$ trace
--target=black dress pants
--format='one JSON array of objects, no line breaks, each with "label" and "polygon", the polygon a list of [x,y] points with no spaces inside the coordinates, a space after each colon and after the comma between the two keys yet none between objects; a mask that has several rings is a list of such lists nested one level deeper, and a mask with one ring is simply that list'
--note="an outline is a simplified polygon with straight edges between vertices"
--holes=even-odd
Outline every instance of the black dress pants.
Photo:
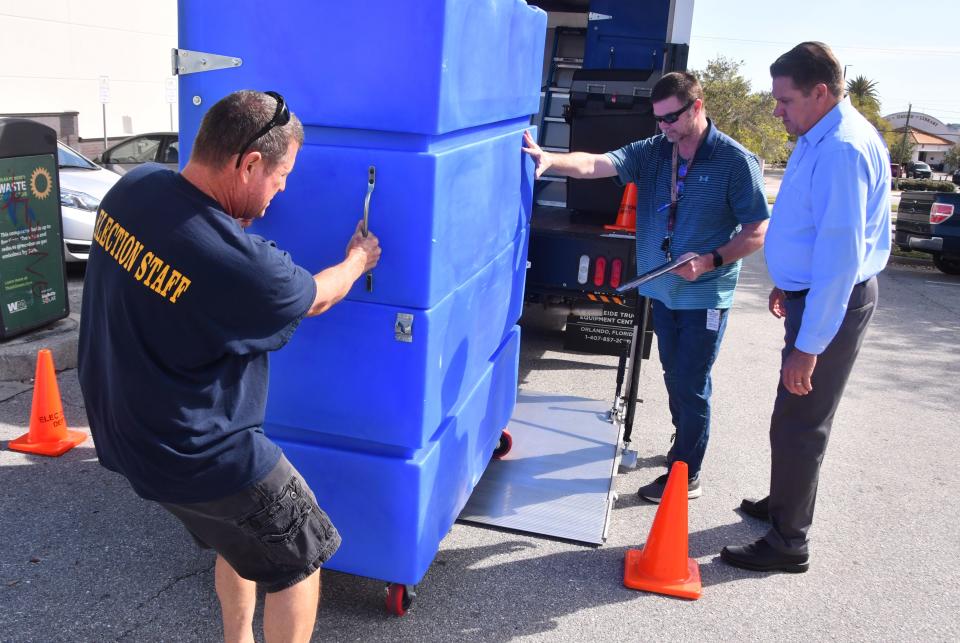
[{"label": "black dress pants", "polygon": [[[772,456],[769,510],[772,526],[765,539],[773,548],[786,553],[807,553],[807,534],[813,520],[820,468],[826,449],[834,416],[876,306],[878,293],[876,276],[854,286],[844,319],[834,338],[818,358],[812,377],[813,391],[803,397],[788,392],[780,381],[771,420],[770,439]],[[805,304],[805,295],[786,300],[785,344],[782,354],[782,363],[793,350],[800,327]]]}]

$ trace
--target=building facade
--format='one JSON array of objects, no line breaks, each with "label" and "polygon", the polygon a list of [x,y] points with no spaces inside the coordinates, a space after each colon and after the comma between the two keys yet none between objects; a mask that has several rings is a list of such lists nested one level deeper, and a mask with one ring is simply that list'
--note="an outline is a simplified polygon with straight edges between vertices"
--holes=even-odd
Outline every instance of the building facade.
[{"label": "building facade", "polygon": [[909,112],[903,111],[882,117],[892,125],[894,131],[902,133],[908,130],[908,134],[914,145],[912,160],[925,162],[936,170],[944,170],[944,158],[947,152],[954,146],[960,143],[960,127],[946,124],[934,117],[924,113],[913,111]]},{"label": "building facade", "polygon": [[0,115],[14,115],[34,118],[55,128],[60,139],[92,157],[103,147],[103,138],[120,139],[140,132],[177,130],[176,83],[171,73],[171,50],[177,44],[177,2],[172,0],[46,0],[35,2],[3,2],[0,11],[0,29],[8,55],[0,72]]}]

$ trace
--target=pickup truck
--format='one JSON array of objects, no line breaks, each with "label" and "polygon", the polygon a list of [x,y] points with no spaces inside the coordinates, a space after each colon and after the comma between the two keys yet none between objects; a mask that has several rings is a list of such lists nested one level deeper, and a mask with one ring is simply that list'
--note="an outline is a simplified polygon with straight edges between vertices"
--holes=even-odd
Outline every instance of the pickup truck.
[{"label": "pickup truck", "polygon": [[931,253],[934,265],[942,272],[953,275],[960,275],[960,213],[955,215],[955,211],[960,210],[960,194],[937,192],[906,191],[902,193],[898,210],[895,231],[895,243],[902,251],[915,251]]}]

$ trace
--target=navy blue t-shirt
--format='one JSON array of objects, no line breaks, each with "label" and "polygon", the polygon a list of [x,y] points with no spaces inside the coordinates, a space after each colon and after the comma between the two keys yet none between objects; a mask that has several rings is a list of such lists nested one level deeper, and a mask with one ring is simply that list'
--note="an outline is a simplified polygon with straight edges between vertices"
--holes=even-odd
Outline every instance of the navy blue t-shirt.
[{"label": "navy blue t-shirt", "polygon": [[268,383],[268,352],[284,346],[315,299],[315,285],[311,275],[271,242],[247,233],[212,199],[176,173],[152,164],[127,173],[105,197],[96,218],[93,242],[86,271],[79,338],[79,376],[87,413],[101,464],[124,475],[142,498],[173,503],[202,502],[230,495],[262,478],[277,462],[281,452],[262,432]]}]

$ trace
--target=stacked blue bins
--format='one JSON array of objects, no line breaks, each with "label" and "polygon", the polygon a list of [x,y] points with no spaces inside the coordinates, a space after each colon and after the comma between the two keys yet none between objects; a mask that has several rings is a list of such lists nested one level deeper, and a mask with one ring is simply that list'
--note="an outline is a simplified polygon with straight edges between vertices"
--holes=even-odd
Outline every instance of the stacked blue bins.
[{"label": "stacked blue bins", "polygon": [[369,165],[377,168],[369,226],[381,240],[384,256],[374,272],[372,293],[361,278],[345,300],[320,317],[303,321],[289,345],[272,356],[266,430],[303,474],[344,538],[328,568],[403,584],[418,583],[488,463],[516,402],[519,330],[532,195],[532,162],[520,153],[522,133],[538,109],[546,14],[520,0],[432,0],[341,3],[289,2],[271,16],[263,16],[261,3],[232,0],[179,0],[180,49],[239,58],[242,64],[180,76],[180,139],[185,159],[204,111],[222,96],[241,88],[279,91],[305,125],[305,143],[287,185],[252,231],[277,241],[298,263],[315,272],[342,259],[346,242],[362,215]]}]

